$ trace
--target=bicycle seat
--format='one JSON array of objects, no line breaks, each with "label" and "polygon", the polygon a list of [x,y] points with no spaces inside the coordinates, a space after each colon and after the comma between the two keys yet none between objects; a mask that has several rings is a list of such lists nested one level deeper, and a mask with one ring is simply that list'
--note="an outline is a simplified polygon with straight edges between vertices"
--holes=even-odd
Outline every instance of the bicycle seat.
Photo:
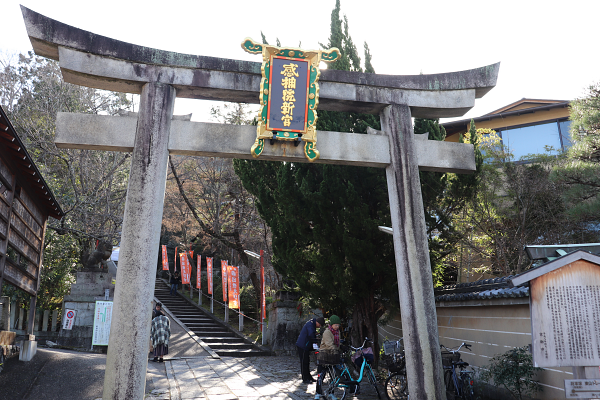
[{"label": "bicycle seat", "polygon": [[470,365],[466,362],[462,361],[457,361],[459,362],[454,362],[453,364],[459,367],[463,368],[468,366]]}]

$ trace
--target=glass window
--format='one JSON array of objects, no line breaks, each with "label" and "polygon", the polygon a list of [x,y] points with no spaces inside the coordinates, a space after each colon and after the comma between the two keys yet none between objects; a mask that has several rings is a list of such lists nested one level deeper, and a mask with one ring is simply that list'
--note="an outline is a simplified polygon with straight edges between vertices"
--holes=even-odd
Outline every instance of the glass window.
[{"label": "glass window", "polygon": [[563,142],[563,150],[567,150],[572,144],[570,131],[571,121],[566,120],[568,121],[562,121],[558,123],[560,130],[561,135]]},{"label": "glass window", "polygon": [[513,160],[517,161],[528,155],[535,154],[541,154],[546,153],[545,146],[552,146],[555,150],[552,154],[556,154],[561,151],[561,145],[557,122],[543,124],[513,129],[503,130],[501,134],[503,143],[513,155]]}]

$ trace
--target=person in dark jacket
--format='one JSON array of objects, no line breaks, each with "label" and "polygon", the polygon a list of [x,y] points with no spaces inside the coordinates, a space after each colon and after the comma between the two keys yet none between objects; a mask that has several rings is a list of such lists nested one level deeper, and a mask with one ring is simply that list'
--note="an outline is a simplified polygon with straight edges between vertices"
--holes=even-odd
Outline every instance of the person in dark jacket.
[{"label": "person in dark jacket", "polygon": [[177,295],[177,289],[179,282],[180,277],[178,272],[174,272],[171,276],[170,281],[171,287],[170,296]]},{"label": "person in dark jacket", "polygon": [[164,313],[162,311],[162,305],[159,301],[158,304],[157,302],[155,308],[152,312],[152,319],[156,318],[158,316],[164,315]]},{"label": "person in dark jacket", "polygon": [[317,329],[324,325],[325,321],[323,317],[314,318],[306,322],[301,331],[296,343],[298,355],[300,359],[301,367],[301,372],[303,383],[309,384],[316,381],[311,375],[309,367],[309,358],[310,352],[313,348],[313,345],[316,341],[316,335]]}]

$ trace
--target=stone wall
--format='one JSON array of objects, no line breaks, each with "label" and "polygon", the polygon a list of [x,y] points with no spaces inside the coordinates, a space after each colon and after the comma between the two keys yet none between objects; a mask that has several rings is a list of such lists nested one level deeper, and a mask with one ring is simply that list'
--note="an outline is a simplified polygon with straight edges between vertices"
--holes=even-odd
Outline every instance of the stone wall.
[{"label": "stone wall", "polygon": [[112,279],[111,275],[105,272],[84,270],[77,272],[76,283],[72,285],[70,295],[65,296],[63,302],[63,323],[64,321],[65,309],[75,310],[76,314],[73,326],[71,330],[66,330],[61,327],[57,341],[59,345],[69,347],[80,348],[88,350],[92,348],[93,325],[95,306],[96,300],[105,300],[105,289],[109,289],[109,295],[108,300],[113,300],[115,285],[111,283]]},{"label": "stone wall", "polygon": [[310,319],[321,315],[318,310],[318,315],[313,312],[301,315],[298,308],[300,295],[296,293],[284,291],[280,291],[276,293],[275,300],[269,307],[269,320],[267,330],[267,339],[272,351],[279,355],[297,355],[296,341],[304,324]]}]

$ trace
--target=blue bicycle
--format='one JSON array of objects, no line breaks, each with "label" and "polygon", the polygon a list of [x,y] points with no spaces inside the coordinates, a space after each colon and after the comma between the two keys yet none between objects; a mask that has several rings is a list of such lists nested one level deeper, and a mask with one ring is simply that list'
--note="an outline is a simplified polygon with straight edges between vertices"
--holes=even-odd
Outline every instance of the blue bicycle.
[{"label": "blue bicycle", "polygon": [[341,400],[345,399],[348,393],[355,395],[359,393],[361,380],[366,376],[369,382],[374,388],[380,400],[381,397],[376,378],[366,354],[364,354],[364,349],[367,343],[372,341],[366,337],[362,346],[358,348],[348,346],[355,357],[356,361],[362,359],[360,362],[359,377],[353,380],[351,371],[344,361],[347,357],[341,359],[338,364],[331,364],[321,365],[322,369],[318,376],[317,383],[317,393],[320,393],[328,399],[337,399]]}]

